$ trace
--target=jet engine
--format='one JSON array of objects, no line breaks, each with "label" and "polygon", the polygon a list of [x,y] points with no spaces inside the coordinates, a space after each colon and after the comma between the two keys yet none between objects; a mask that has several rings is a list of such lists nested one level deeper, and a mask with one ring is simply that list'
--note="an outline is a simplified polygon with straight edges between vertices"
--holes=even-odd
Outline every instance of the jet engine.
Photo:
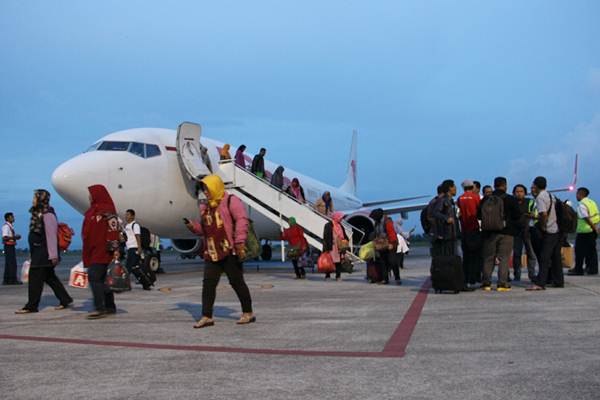
[{"label": "jet engine", "polygon": [[175,250],[183,255],[195,255],[199,254],[202,244],[201,239],[175,239],[171,241],[172,245]]}]

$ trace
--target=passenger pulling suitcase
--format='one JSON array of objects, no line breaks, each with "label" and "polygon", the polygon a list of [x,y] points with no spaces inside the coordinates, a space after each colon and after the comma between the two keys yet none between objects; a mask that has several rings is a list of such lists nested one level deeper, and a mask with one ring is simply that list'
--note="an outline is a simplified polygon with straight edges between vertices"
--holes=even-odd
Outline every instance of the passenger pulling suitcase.
[{"label": "passenger pulling suitcase", "polygon": [[432,286],[436,293],[441,293],[444,291],[449,291],[458,294],[464,287],[464,276],[462,264],[462,258],[459,256],[436,256],[432,258],[431,274]]}]

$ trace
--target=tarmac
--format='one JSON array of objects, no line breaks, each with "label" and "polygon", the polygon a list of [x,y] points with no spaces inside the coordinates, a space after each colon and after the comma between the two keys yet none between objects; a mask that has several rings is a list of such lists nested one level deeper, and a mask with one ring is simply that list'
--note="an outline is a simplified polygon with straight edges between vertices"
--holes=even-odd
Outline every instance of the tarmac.
[{"label": "tarmac", "polygon": [[[383,286],[367,284],[362,271],[344,276],[342,282],[324,281],[323,275],[310,273],[307,280],[294,280],[291,266],[277,262],[246,265],[246,279],[251,291],[258,323],[247,326],[236,326],[241,307],[224,277],[217,291],[216,327],[198,331],[191,328],[201,313],[202,262],[183,261],[167,256],[163,265],[167,273],[160,275],[156,290],[146,292],[136,285],[133,291],[117,295],[118,315],[103,320],[89,321],[84,318],[92,309],[90,290],[67,288],[76,301],[72,309],[55,312],[56,299],[46,286],[39,314],[15,315],[27,300],[27,286],[0,286],[0,399],[322,399],[600,399],[600,277],[568,277],[566,287],[533,294],[524,290],[527,282],[515,283],[512,293],[478,292],[436,296],[428,288],[429,257],[420,254],[409,256],[402,274],[404,285]],[[66,283],[69,268],[77,263],[76,257],[67,256],[57,271]]]}]

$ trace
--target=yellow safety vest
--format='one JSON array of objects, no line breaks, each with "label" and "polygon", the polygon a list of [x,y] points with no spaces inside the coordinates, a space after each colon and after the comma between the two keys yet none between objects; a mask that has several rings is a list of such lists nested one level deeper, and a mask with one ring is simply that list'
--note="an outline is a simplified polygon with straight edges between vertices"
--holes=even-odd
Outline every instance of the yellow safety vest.
[{"label": "yellow safety vest", "polygon": [[[588,209],[589,217],[594,225],[600,224],[600,216],[598,207],[596,203],[592,200],[588,198],[585,198],[579,202],[583,205]],[[586,220],[582,218],[578,219],[577,233],[589,233],[593,232],[592,227],[588,224]]]}]

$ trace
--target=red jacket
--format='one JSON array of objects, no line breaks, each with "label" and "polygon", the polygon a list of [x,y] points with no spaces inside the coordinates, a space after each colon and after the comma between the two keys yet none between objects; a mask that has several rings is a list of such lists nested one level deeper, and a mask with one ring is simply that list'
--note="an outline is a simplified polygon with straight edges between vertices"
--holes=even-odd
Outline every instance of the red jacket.
[{"label": "red jacket", "polygon": [[83,245],[82,259],[85,267],[88,267],[94,264],[108,264],[113,260],[114,251],[118,246],[119,237],[118,220],[116,216],[116,210],[109,194],[105,187],[101,185],[96,185],[88,188],[92,197],[92,203],[90,209],[85,213],[82,231]]},{"label": "red jacket", "polygon": [[398,239],[396,231],[394,227],[394,224],[391,218],[387,217],[383,217],[385,218],[385,229],[387,234],[388,240],[389,243],[393,245],[398,245]]},{"label": "red jacket", "polygon": [[295,225],[285,230],[281,236],[281,239],[287,241],[291,247],[297,247],[304,250],[307,246],[307,242],[304,236],[304,231],[299,225]]},{"label": "red jacket", "polygon": [[462,232],[476,232],[480,230],[479,222],[477,216],[480,203],[480,196],[472,192],[466,192],[460,196],[457,203],[460,210],[460,220],[461,224]]}]

